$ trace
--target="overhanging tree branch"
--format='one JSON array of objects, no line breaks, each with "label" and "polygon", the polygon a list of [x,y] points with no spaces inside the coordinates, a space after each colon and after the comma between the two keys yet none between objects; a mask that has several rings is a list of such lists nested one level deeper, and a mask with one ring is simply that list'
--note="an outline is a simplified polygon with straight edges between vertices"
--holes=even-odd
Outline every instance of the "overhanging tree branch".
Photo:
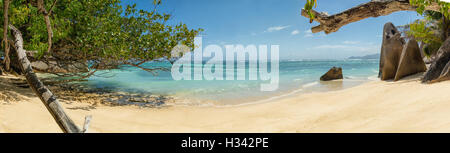
[{"label": "overhanging tree branch", "polygon": [[141,65],[147,61],[143,61],[137,64],[130,62],[126,62],[122,63],[124,64],[135,67],[148,72],[153,73],[151,74],[156,75],[158,74],[154,71],[169,71],[170,69],[163,67],[150,68],[142,67]]},{"label": "overhanging tree branch", "polygon": [[94,69],[96,70],[92,71],[87,74],[83,76],[79,76],[79,78],[71,79],[64,80],[48,81],[46,82],[44,81],[47,85],[52,84],[56,84],[65,83],[77,81],[83,81],[87,78],[95,74],[95,71],[96,73],[98,69]]},{"label": "overhanging tree branch", "polygon": [[[314,10],[310,10],[313,15],[314,13],[314,18],[313,20],[320,23],[320,25],[311,28],[312,33],[317,33],[323,31],[327,34],[338,31],[342,26],[365,19],[365,18],[383,16],[388,15],[394,12],[401,11],[415,11],[416,7],[412,6],[409,2],[409,0],[374,0],[357,6],[336,14],[330,16],[325,13],[320,13]],[[440,11],[440,7],[437,3],[433,3],[424,9],[426,10]],[[302,9],[301,15],[305,17],[310,18],[306,10]]]}]

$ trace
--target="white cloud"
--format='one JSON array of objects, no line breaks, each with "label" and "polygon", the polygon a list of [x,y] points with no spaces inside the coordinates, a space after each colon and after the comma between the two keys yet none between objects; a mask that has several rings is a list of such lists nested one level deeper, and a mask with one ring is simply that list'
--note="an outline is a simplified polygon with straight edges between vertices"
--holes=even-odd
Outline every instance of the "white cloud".
[{"label": "white cloud", "polygon": [[[375,53],[379,51],[380,47],[380,45],[376,45],[372,43],[359,43],[359,42],[356,44],[345,44],[344,42],[341,44],[331,45],[329,44],[316,46],[308,49],[326,50],[336,50],[351,51],[366,52]],[[348,41],[347,43],[349,43]]]},{"label": "white cloud", "polygon": [[307,30],[306,29],[304,37],[313,37],[313,35],[311,29]]},{"label": "white cloud", "polygon": [[315,49],[353,49],[358,48],[360,47],[345,45],[320,45],[312,48]]},{"label": "white cloud", "polygon": [[343,41],[343,44],[357,44],[361,42],[358,41]]},{"label": "white cloud", "polygon": [[269,27],[266,31],[266,32],[270,32],[279,31],[287,28],[291,26],[289,25],[287,26],[281,26]]},{"label": "white cloud", "polygon": [[323,32],[314,34],[315,33],[312,33],[311,29],[309,29],[303,32],[305,33],[304,36],[305,37],[316,37],[314,36],[325,37],[326,36]]},{"label": "white cloud", "polygon": [[300,33],[300,31],[299,30],[295,30],[291,32],[291,35],[296,35]]}]

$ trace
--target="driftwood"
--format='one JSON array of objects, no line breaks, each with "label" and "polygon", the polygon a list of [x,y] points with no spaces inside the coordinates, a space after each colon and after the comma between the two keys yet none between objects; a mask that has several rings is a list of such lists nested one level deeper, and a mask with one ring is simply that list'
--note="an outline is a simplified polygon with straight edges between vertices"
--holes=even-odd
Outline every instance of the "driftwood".
[{"label": "driftwood", "polygon": [[15,39],[14,45],[19,62],[22,70],[25,76],[28,83],[32,89],[34,93],[38,96],[46,107],[57,123],[63,132],[68,133],[79,133],[87,131],[87,126],[89,125],[90,117],[86,118],[84,131],[80,130],[64,111],[59,102],[53,94],[39,79],[34,72],[28,59],[27,60],[26,52],[23,48],[23,40],[21,32],[16,28],[12,25],[9,25],[9,27],[12,31],[13,36]]},{"label": "driftwood", "polygon": [[93,118],[91,117],[93,116],[89,115],[85,117],[85,123],[84,121],[83,131],[81,132],[86,133],[87,133],[91,119]]},{"label": "driftwood", "polygon": [[[320,13],[313,10],[309,10],[314,14],[315,18],[313,20],[318,22],[321,24],[311,28],[312,33],[317,33],[323,31],[327,34],[338,31],[342,26],[365,19],[365,18],[383,16],[388,15],[394,12],[401,11],[415,11],[417,7],[410,5],[409,0],[374,0],[357,6],[336,14],[330,16],[325,13]],[[426,10],[440,11],[440,7],[437,3],[433,3],[424,9]],[[302,9],[301,15],[309,18],[309,16],[306,11],[307,10]]]}]

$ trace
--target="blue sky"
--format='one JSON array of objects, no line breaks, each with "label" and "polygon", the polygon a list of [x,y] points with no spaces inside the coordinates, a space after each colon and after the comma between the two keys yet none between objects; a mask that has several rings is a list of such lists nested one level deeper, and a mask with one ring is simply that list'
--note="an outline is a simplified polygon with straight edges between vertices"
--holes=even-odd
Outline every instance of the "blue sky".
[{"label": "blue sky", "polygon": [[[319,24],[315,22],[310,24],[308,19],[300,15],[300,10],[305,5],[305,0],[162,0],[162,4],[158,8],[159,12],[169,13],[174,15],[169,24],[175,24],[181,22],[185,23],[190,28],[201,28],[205,30],[202,33],[204,47],[209,44],[224,45],[228,45],[241,44],[246,45],[250,44],[259,45],[263,44],[272,45],[280,45],[280,59],[342,59],[351,56],[358,56],[376,53],[380,51],[382,28],[385,22],[392,22],[396,25],[402,25],[413,22],[415,20],[421,18],[416,12],[397,12],[387,16],[367,19],[344,26],[337,32],[326,35],[323,32],[315,34],[310,33],[310,28]],[[327,12],[331,15],[345,10],[371,0],[318,0],[318,7],[314,10]],[[138,9],[153,10],[152,0],[124,0],[123,5],[127,4],[136,3]]]}]

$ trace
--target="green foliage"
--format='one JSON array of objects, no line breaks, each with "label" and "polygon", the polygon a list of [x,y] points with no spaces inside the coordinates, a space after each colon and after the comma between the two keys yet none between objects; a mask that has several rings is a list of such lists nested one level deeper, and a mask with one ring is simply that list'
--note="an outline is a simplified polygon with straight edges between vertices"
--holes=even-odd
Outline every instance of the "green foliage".
[{"label": "green foliage", "polygon": [[410,23],[410,27],[409,31],[405,32],[410,36],[414,36],[418,41],[421,41],[427,44],[433,43],[440,42],[442,41],[436,33],[437,32],[433,30],[431,26],[428,26],[427,21],[423,21],[419,20],[411,24]]},{"label": "green foliage", "polygon": [[425,55],[429,56],[433,54],[438,50],[441,45],[443,41],[440,37],[439,34],[439,27],[434,24],[430,24],[430,20],[418,20],[413,23],[409,25],[409,30],[406,31],[406,34],[411,37],[413,37],[418,41],[420,41],[427,45],[424,49],[424,51]]},{"label": "green foliage", "polygon": [[420,14],[423,14],[425,12],[425,8],[433,3],[437,3],[440,7],[440,11],[439,12],[443,14],[446,18],[450,18],[449,10],[450,6],[450,3],[439,1],[441,0],[410,0],[410,4],[417,7],[416,11]]},{"label": "green foliage", "polygon": [[317,7],[317,0],[306,0],[306,2],[304,8],[309,16],[310,20],[310,23],[312,23],[314,18],[315,18],[314,14],[311,11],[313,7]]},{"label": "green foliage", "polygon": [[[424,51],[425,55],[429,56],[435,53],[439,48],[448,36],[447,35],[450,24],[448,21],[450,18],[449,10],[450,6],[450,3],[442,2],[438,0],[410,0],[410,4],[417,7],[417,12],[426,18],[423,20],[417,21],[411,24],[410,25],[410,30],[405,32],[409,35],[407,36],[413,37],[419,41],[425,43]],[[433,3],[437,3],[440,7],[440,12],[425,10],[426,7]]]},{"label": "green foliage", "polygon": [[[23,34],[25,49],[38,51],[39,58],[49,54],[62,58],[85,62],[94,65],[118,65],[129,62],[139,62],[151,61],[160,58],[170,58],[170,53],[172,48],[179,44],[183,44],[188,46],[192,49],[194,48],[193,39],[203,29],[189,29],[185,24],[181,23],[174,25],[170,25],[166,24],[172,15],[158,12],[157,7],[161,4],[161,0],[153,0],[154,9],[150,11],[137,9],[135,4],[122,7],[120,0],[58,0],[50,17],[52,23],[53,35],[53,40],[52,53],[47,53],[47,31],[43,15],[39,13],[37,7],[28,0],[13,0],[10,5],[10,23],[19,28]],[[45,8],[50,9],[53,0],[44,0]],[[1,16],[1,22],[3,22],[3,16]]]}]

